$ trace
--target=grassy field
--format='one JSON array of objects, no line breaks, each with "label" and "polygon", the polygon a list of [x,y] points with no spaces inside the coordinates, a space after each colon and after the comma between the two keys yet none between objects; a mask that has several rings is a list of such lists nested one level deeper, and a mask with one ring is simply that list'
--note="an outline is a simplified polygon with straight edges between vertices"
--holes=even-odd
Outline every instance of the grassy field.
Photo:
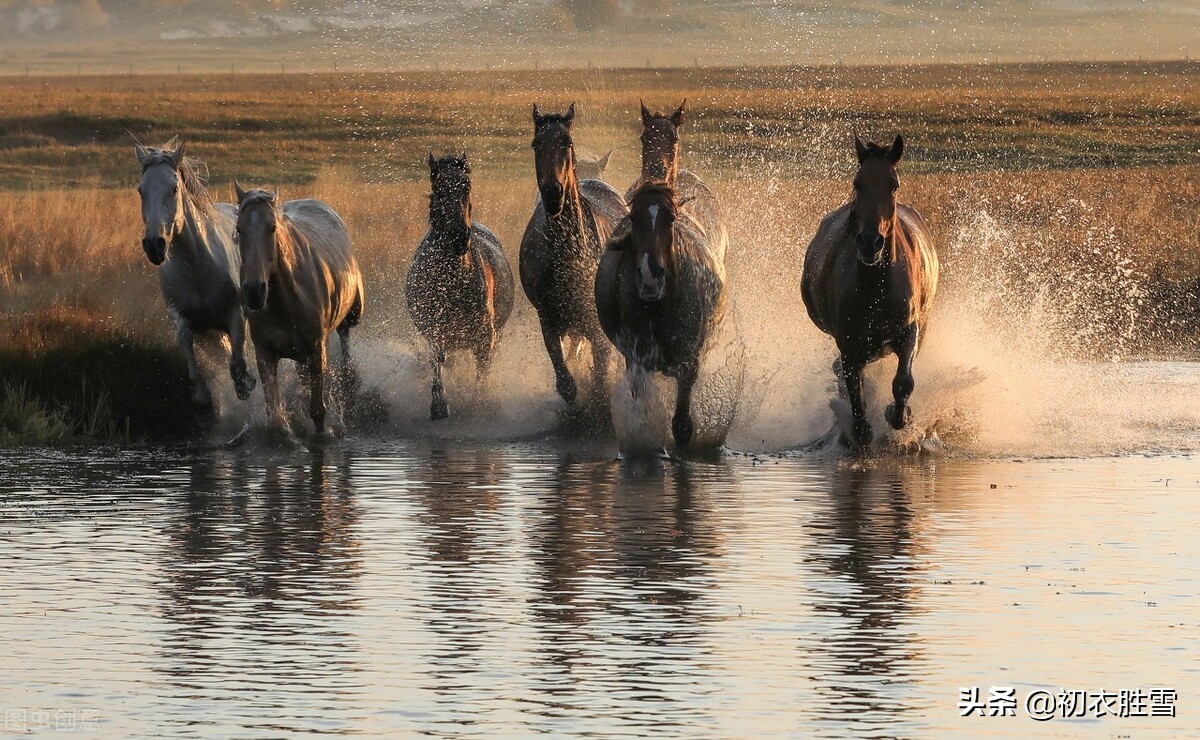
[{"label": "grassy field", "polygon": [[[908,139],[902,195],[931,220],[946,267],[947,290],[967,290],[983,281],[1011,301],[1050,301],[1066,350],[1085,355],[1196,354],[1200,338],[1200,64],[1161,64],[868,68],[783,68],[347,75],[0,78],[0,315],[7,321],[77,307],[86,320],[69,331],[165,346],[171,339],[153,269],[143,258],[131,133],[149,143],[182,134],[191,154],[209,163],[211,189],[221,201],[232,199],[232,180],[281,187],[285,198],[315,195],[335,205],[351,227],[370,296],[366,336],[409,337],[401,292],[408,259],[425,228],[426,153],[465,149],[473,159],[476,218],[498,232],[513,260],[534,200],[529,104],[553,111],[577,102],[577,146],[595,153],[615,150],[607,178],[622,190],[639,168],[637,98],[664,109],[688,97],[684,163],[711,182],[728,207],[732,237],[731,275],[783,274],[770,291],[798,303],[794,277],[820,215],[844,201],[852,168],[851,130],[883,139],[901,131]],[[41,352],[25,332],[0,340],[0,376],[16,378],[16,368]],[[20,402],[52,414],[64,404],[23,382]],[[519,301],[518,320],[533,320]]]}]

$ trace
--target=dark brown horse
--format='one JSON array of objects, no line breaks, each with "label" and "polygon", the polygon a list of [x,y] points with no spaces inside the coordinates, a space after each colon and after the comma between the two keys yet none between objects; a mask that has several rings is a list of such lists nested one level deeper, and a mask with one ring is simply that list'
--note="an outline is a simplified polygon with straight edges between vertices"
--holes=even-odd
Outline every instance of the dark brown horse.
[{"label": "dark brown horse", "polygon": [[801,289],[803,301],[814,324],[835,339],[841,356],[834,366],[848,393],[853,417],[853,444],[864,449],[874,437],[863,403],[862,375],[865,365],[894,351],[900,361],[893,383],[894,403],[887,408],[885,418],[894,429],[902,429],[912,419],[908,402],[914,387],[912,368],[936,290],[939,273],[939,261],[927,225],[914,208],[898,203],[899,180],[896,167],[904,152],[904,140],[898,135],[891,146],[863,142],[855,135],[859,169],[854,179],[854,192],[850,201],[824,218],[806,253]]},{"label": "dark brown horse", "polygon": [[465,153],[459,157],[447,156],[436,160],[431,153],[428,160],[432,190],[429,211],[430,228],[419,245],[408,271],[406,293],[408,311],[413,323],[429,344],[433,372],[431,420],[448,418],[449,410],[441,377],[441,367],[449,350],[469,350],[474,354],[478,378],[482,381],[487,375],[499,333],[511,314],[514,292],[513,277],[498,236],[472,219],[470,168]]},{"label": "dark brown horse", "polygon": [[596,270],[607,239],[615,224],[627,213],[619,193],[601,180],[577,180],[572,130],[575,111],[573,103],[565,114],[541,114],[535,103],[533,109],[535,166],[540,197],[521,242],[519,270],[522,287],[538,314],[544,342],[554,369],[557,392],[574,407],[578,388],[565,363],[563,341],[568,337],[587,340],[591,347],[593,367],[591,401],[601,400],[610,349],[597,319],[593,291]]},{"label": "dark brown horse", "polygon": [[723,260],[728,238],[728,232],[722,207],[714,192],[694,173],[680,167],[680,130],[684,122],[686,97],[673,113],[651,112],[644,103],[640,104],[643,130],[641,135],[642,151],[642,173],[626,192],[626,200],[630,201],[640,186],[647,182],[665,182],[674,189],[679,206],[702,229],[710,236],[712,242],[717,245]]},{"label": "dark brown horse", "polygon": [[629,228],[610,239],[596,276],[595,299],[603,331],[625,358],[627,370],[640,369],[660,372],[677,380],[676,406],[672,422],[672,435],[679,448],[688,445],[695,431],[690,409],[692,390],[697,377],[706,340],[723,315],[726,297],[723,252],[695,222],[680,210],[673,189],[666,183],[646,182],[635,193],[630,203]]}]

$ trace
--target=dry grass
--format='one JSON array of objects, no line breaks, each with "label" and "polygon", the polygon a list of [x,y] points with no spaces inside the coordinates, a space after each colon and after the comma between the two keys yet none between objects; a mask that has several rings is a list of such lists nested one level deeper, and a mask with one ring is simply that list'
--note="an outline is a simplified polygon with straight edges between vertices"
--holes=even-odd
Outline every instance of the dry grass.
[{"label": "dry grass", "polygon": [[[475,217],[499,234],[513,263],[535,194],[529,150],[528,102],[537,98],[551,108],[578,101],[580,147],[597,152],[616,149],[608,178],[622,190],[637,170],[637,94],[665,106],[687,95],[693,113],[684,133],[685,163],[712,183],[727,205],[732,232],[732,283],[766,273],[792,282],[819,218],[846,197],[852,157],[847,134],[854,125],[873,135],[902,129],[909,140],[902,195],[932,222],[944,262],[947,294],[993,286],[998,300],[1014,304],[1050,297],[1066,348],[1081,354],[1148,353],[1195,354],[1200,342],[1200,75],[1181,65],[1109,67],[1054,67],[780,70],[714,70],[474,75],[460,74],[62,80],[47,83],[8,79],[0,89],[0,297],[0,318],[24,334],[0,350],[4,355],[5,403],[52,431],[58,411],[70,406],[76,434],[87,415],[33,380],[74,343],[132,343],[160,353],[163,372],[183,382],[154,269],[143,258],[135,165],[126,126],[152,142],[182,132],[192,153],[211,164],[214,196],[229,201],[235,175],[245,183],[280,185],[285,198],[315,196],[330,202],[349,223],[367,283],[366,337],[409,337],[402,290],[409,259],[427,224],[425,152],[466,148],[473,158]],[[53,312],[85,305],[86,326]],[[78,401],[80,378],[51,375]],[[798,289],[789,283],[770,289],[798,304]],[[521,299],[514,321],[534,320]],[[111,385],[91,385],[115,404]],[[50,318],[38,335],[28,333],[44,315]]]}]

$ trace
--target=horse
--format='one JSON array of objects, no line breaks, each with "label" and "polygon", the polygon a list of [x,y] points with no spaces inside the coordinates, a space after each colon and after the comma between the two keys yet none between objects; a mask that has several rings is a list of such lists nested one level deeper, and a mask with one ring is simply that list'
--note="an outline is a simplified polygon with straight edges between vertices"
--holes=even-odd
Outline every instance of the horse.
[{"label": "horse", "polygon": [[514,295],[513,277],[499,238],[486,227],[472,220],[470,169],[466,154],[435,159],[431,152],[428,162],[432,189],[429,210],[429,229],[418,246],[407,275],[406,292],[407,307],[413,323],[429,344],[433,374],[430,420],[447,419],[449,410],[441,377],[441,366],[446,360],[447,351],[467,349],[473,352],[479,381],[484,381],[490,366],[498,335],[511,314]]},{"label": "horse", "polygon": [[613,150],[610,149],[604,156],[591,156],[586,154],[582,154],[577,155],[575,166],[577,179],[581,180],[594,179],[602,179],[610,161]]},{"label": "horse", "polygon": [[250,311],[249,324],[269,417],[276,426],[286,427],[278,385],[277,370],[280,358],[295,360],[310,394],[310,415],[319,436],[325,432],[326,411],[324,377],[329,336],[335,328],[340,340],[341,353],[335,388],[342,402],[356,384],[350,356],[349,333],[361,321],[364,297],[363,282],[345,223],[331,207],[321,201],[309,199],[280,202],[278,194],[259,189],[245,190],[235,182],[238,201],[236,236],[242,259],[241,275],[243,299]]},{"label": "horse", "polygon": [[686,447],[695,434],[690,408],[692,391],[699,372],[701,354],[707,340],[724,315],[726,304],[726,278],[722,248],[689,216],[681,210],[674,190],[665,182],[645,182],[631,197],[629,217],[630,228],[610,238],[596,275],[595,297],[600,323],[607,337],[625,358],[627,371],[638,369],[659,372],[677,380],[676,406],[672,422],[672,434],[677,447]]},{"label": "horse", "polygon": [[141,243],[147,259],[157,267],[161,289],[177,339],[186,359],[192,403],[202,419],[215,415],[214,399],[195,358],[194,341],[196,335],[217,331],[229,338],[230,350],[229,369],[238,399],[246,400],[257,383],[245,364],[246,316],[240,294],[240,255],[232,240],[235,211],[233,204],[213,203],[201,177],[200,164],[185,155],[184,145],[175,139],[160,149],[135,143],[135,153],[142,171],[138,189],[145,232]]},{"label": "horse", "polygon": [[672,114],[651,112],[644,103],[640,103],[642,127],[642,167],[640,177],[626,190],[626,201],[630,201],[637,190],[646,182],[665,182],[673,188],[677,195],[677,203],[692,219],[695,225],[705,230],[720,253],[723,261],[728,241],[728,231],[722,206],[715,194],[703,180],[693,172],[681,168],[679,162],[680,130],[684,122],[686,97]]},{"label": "horse", "polygon": [[577,385],[566,366],[562,341],[567,337],[587,339],[592,351],[592,401],[600,399],[608,365],[609,345],[600,327],[592,294],[596,269],[613,226],[626,214],[625,203],[615,189],[598,179],[579,180],[576,173],[572,128],[575,112],[573,103],[565,114],[541,114],[535,102],[533,108],[535,169],[540,196],[522,239],[519,258],[519,273],[523,290],[538,313],[543,339],[554,370],[557,392],[572,408],[576,407]]},{"label": "horse", "polygon": [[854,139],[859,164],[850,201],[824,217],[806,252],[801,287],[803,302],[814,325],[835,339],[840,355],[833,368],[849,397],[852,414],[852,443],[860,450],[870,445],[874,435],[863,402],[862,373],[865,366],[893,351],[899,359],[893,383],[893,403],[888,406],[884,418],[897,431],[910,424],[912,413],[908,403],[915,385],[911,366],[919,348],[936,290],[940,263],[928,227],[919,212],[898,201],[899,180],[896,167],[904,152],[904,139],[898,135],[891,145],[864,142],[856,135]]}]

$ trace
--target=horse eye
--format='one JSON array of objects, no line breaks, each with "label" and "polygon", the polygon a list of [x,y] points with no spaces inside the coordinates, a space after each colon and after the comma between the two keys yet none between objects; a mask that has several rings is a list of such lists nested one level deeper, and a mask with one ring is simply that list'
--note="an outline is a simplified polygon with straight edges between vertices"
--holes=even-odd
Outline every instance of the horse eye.
[{"label": "horse eye", "polygon": [[174,195],[178,193],[179,188],[177,184],[172,188],[171,194]]}]

